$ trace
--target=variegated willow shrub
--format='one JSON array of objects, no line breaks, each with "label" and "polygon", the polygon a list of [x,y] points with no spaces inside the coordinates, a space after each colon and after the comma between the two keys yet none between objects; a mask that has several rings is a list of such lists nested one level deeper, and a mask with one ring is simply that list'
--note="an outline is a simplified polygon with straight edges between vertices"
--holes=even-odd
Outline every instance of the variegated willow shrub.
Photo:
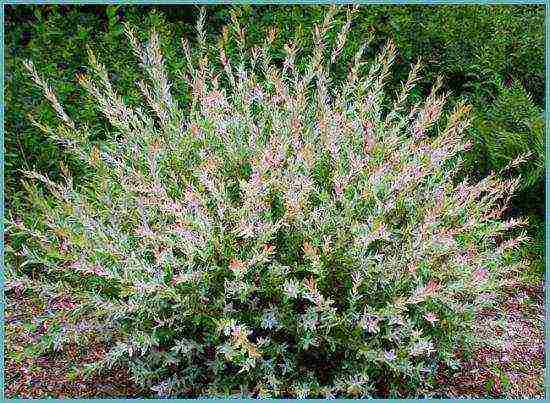
[{"label": "variegated willow shrub", "polygon": [[[459,103],[450,114],[444,112],[446,98],[439,81],[422,103],[412,105],[407,96],[418,80],[419,65],[414,66],[400,93],[389,99],[383,87],[397,52],[390,41],[371,63],[364,60],[365,46],[358,50],[344,82],[333,82],[330,71],[337,65],[352,21],[352,11],[330,47],[325,38],[333,28],[334,9],[314,31],[315,47],[313,55],[300,55],[296,46],[287,45],[285,63],[275,63],[270,52],[276,33],[269,32],[263,46],[247,48],[243,29],[236,18],[214,47],[206,42],[203,13],[198,23],[198,47],[183,42],[186,63],[178,79],[188,83],[190,103],[184,106],[174,98],[155,31],[144,45],[129,26],[128,38],[146,78],[138,84],[144,99],[143,107],[128,106],[114,87],[105,68],[90,51],[91,74],[78,77],[113,127],[112,137],[100,142],[90,141],[88,128],[71,120],[50,88],[29,61],[27,68],[62,120],[58,129],[42,128],[88,164],[93,174],[77,184],[64,167],[64,180],[55,182],[43,174],[28,172],[30,199],[43,220],[35,225],[13,222],[12,230],[29,234],[23,251],[26,261],[41,265],[45,279],[73,278],[65,285],[82,299],[82,308],[112,332],[113,348],[93,369],[127,366],[135,382],[164,396],[407,396],[428,393],[439,368],[456,368],[460,358],[476,342],[473,326],[476,312],[494,300],[510,273],[519,267],[509,256],[525,236],[507,236],[509,229],[523,225],[521,219],[500,219],[516,182],[491,175],[478,182],[456,178],[467,144],[463,134],[468,124],[468,107]],[[297,56],[307,60],[305,69],[297,68]],[[91,278],[103,287],[85,287]],[[227,56],[229,45],[237,50],[233,58]]]}]

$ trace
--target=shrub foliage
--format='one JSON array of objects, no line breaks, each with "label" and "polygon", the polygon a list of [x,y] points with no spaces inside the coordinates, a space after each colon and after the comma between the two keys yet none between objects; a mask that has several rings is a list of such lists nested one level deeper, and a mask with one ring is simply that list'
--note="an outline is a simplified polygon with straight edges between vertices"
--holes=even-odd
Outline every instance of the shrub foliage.
[{"label": "shrub foliage", "polygon": [[[35,123],[88,165],[92,175],[75,182],[65,167],[60,183],[38,172],[28,172],[30,203],[42,218],[36,223],[12,222],[10,232],[27,235],[23,251],[24,265],[37,265],[44,271],[40,281],[62,281],[84,299],[81,307],[113,333],[113,349],[91,369],[117,365],[128,366],[135,381],[163,396],[349,396],[414,396],[427,392],[439,367],[456,367],[460,352],[468,351],[474,341],[472,329],[475,312],[493,300],[509,273],[522,265],[510,262],[511,252],[525,237],[507,237],[507,230],[524,222],[499,218],[517,181],[490,175],[481,181],[456,180],[465,148],[469,107],[459,103],[451,114],[442,116],[446,98],[439,80],[424,101],[411,105],[408,96],[418,79],[420,65],[414,65],[400,92],[390,99],[383,89],[397,51],[389,41],[371,64],[364,61],[362,46],[350,66],[339,66],[339,58],[352,23],[353,9],[348,10],[344,25],[333,25],[334,8],[314,30],[313,54],[301,54],[296,44],[288,44],[283,64],[273,63],[270,51],[276,32],[267,32],[264,45],[246,49],[244,30],[236,17],[214,45],[204,35],[205,13],[197,20],[198,46],[192,49],[183,39],[184,62],[176,77],[187,85],[190,103],[183,106],[174,100],[156,31],[144,45],[128,25],[125,32],[145,76],[138,84],[144,105],[130,107],[117,92],[107,71],[90,49],[90,72],[78,79],[95,100],[113,129],[106,141],[90,141],[86,124],[73,121],[30,61],[26,66],[61,120],[58,128]],[[349,76],[342,82],[333,82],[331,72],[346,67]],[[325,37],[336,29],[335,43],[326,44]],[[237,50],[231,59],[225,49],[230,46]]]}]

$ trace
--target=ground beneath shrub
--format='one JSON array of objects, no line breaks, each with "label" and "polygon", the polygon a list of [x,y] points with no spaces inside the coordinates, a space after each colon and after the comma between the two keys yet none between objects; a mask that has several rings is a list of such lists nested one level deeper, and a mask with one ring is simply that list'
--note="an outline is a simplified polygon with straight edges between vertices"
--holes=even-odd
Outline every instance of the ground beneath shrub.
[{"label": "ground beneath shrub", "polygon": [[461,371],[448,378],[443,376],[438,380],[441,394],[452,398],[467,397],[544,399],[544,295],[543,286],[526,286],[518,283],[510,287],[502,303],[502,309],[485,311],[478,316],[477,328],[480,339],[495,334],[504,338],[504,345],[502,349],[484,348],[476,352],[471,359],[464,361]]},{"label": "ground beneath shrub", "polygon": [[105,397],[118,398],[140,397],[140,392],[129,378],[127,371],[118,369],[89,380],[77,370],[81,366],[95,361],[106,352],[106,346],[101,341],[97,341],[86,347],[79,346],[75,343],[70,343],[61,351],[41,354],[38,347],[52,338],[55,333],[52,329],[58,329],[67,319],[67,315],[74,307],[73,301],[68,297],[61,297],[48,301],[43,301],[38,298],[16,292],[9,295],[5,313],[5,398],[101,398]]},{"label": "ground beneath shrub", "polygon": [[[129,398],[146,396],[146,392],[138,389],[130,379],[126,371],[117,369],[98,377],[87,379],[76,370],[83,364],[92,362],[105,353],[106,347],[101,341],[93,342],[91,347],[84,348],[72,343],[62,351],[43,355],[38,352],[36,346],[50,338],[51,329],[62,324],[74,306],[69,297],[59,297],[46,302],[28,294],[9,292],[5,315],[5,394],[7,398],[90,398],[94,397]],[[453,398],[466,397],[521,398],[543,398],[544,358],[544,296],[542,286],[517,285],[511,289],[500,310],[488,311],[479,314],[479,337],[500,331],[505,340],[504,348],[499,350],[488,348],[478,351],[472,359],[465,361],[460,372],[448,377],[444,373],[439,376],[437,395]]]}]

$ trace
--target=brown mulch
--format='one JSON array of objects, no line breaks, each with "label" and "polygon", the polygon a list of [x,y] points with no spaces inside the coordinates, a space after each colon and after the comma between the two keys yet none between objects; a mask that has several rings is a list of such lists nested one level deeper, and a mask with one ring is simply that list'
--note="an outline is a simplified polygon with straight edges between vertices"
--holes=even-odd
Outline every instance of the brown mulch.
[{"label": "brown mulch", "polygon": [[72,341],[60,351],[41,354],[34,349],[48,333],[48,329],[63,320],[76,305],[67,297],[58,297],[46,303],[36,298],[16,292],[7,296],[8,301],[5,314],[5,398],[89,398],[114,397],[127,398],[140,396],[140,391],[129,378],[127,371],[118,369],[88,379],[78,370],[82,365],[94,362],[106,352],[106,347],[100,340],[82,348]]},{"label": "brown mulch", "polygon": [[473,357],[463,362],[459,372],[450,377],[442,377],[439,381],[442,390],[441,394],[451,397],[528,399],[544,399],[544,321],[545,317],[544,306],[544,286],[527,286],[519,283],[509,289],[502,303],[503,312],[487,310],[478,315],[478,333],[480,338],[490,338],[495,335],[502,337],[503,341],[502,348],[484,347],[474,353]]}]

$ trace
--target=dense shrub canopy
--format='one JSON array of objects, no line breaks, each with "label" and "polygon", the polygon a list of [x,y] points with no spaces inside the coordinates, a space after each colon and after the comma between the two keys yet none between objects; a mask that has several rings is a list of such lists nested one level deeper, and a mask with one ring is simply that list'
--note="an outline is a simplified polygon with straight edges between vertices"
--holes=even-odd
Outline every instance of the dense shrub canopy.
[{"label": "dense shrub canopy", "polygon": [[[128,25],[125,33],[145,75],[138,85],[145,103],[133,107],[123,101],[105,68],[90,51],[91,71],[78,79],[95,100],[113,129],[106,141],[91,142],[87,126],[72,119],[30,61],[26,66],[62,121],[58,128],[40,127],[88,164],[92,173],[85,181],[74,183],[67,168],[60,183],[37,172],[27,174],[47,186],[44,195],[34,183],[28,185],[32,206],[39,211],[42,221],[33,226],[15,221],[10,231],[29,234],[23,251],[26,264],[40,264],[45,270],[44,281],[62,278],[76,291],[85,293],[81,311],[88,310],[113,333],[113,349],[97,366],[128,365],[135,381],[164,396],[409,396],[427,393],[439,366],[456,367],[459,352],[467,351],[473,342],[471,326],[475,312],[493,300],[509,272],[522,266],[511,263],[510,252],[524,240],[523,236],[508,238],[507,231],[524,223],[520,220],[499,219],[517,182],[490,175],[478,183],[456,178],[466,143],[469,107],[459,103],[449,115],[442,116],[447,96],[441,93],[439,80],[424,101],[411,105],[408,96],[418,80],[419,64],[413,67],[400,92],[390,99],[383,89],[396,55],[394,43],[388,42],[372,63],[364,63],[362,46],[348,67],[338,64],[352,21],[352,10],[336,29],[332,20],[337,9],[330,9],[321,25],[315,28],[313,54],[301,54],[298,47],[289,43],[282,66],[273,62],[270,50],[276,34],[268,31],[264,45],[246,50],[244,30],[236,17],[214,45],[208,44],[204,32],[204,13],[199,17],[197,49],[182,41],[185,58],[174,80],[184,80],[191,102],[184,106],[174,101],[156,31],[144,45]],[[334,69],[345,69],[348,78],[339,83],[331,79]],[[338,32],[330,47],[324,39],[333,28]],[[238,49],[233,58],[226,55],[228,46]]]}]

